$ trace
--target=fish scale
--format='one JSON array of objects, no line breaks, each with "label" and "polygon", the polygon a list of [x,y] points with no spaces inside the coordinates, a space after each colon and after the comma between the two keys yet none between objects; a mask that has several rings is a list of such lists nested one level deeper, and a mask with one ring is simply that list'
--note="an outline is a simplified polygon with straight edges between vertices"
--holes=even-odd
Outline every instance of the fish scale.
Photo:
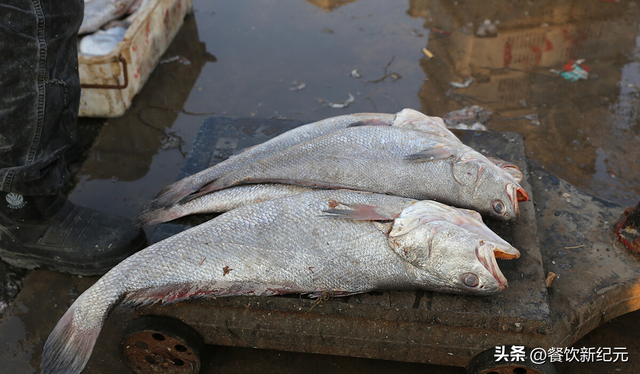
[{"label": "fish scale", "polygon": [[[434,202],[423,202],[394,196],[346,191],[316,191],[237,208],[203,224],[159,242],[129,257],[106,274],[79,297],[60,320],[46,342],[43,353],[42,372],[46,374],[78,374],[86,364],[102,326],[110,311],[119,303],[145,304],[163,301],[172,302],[200,296],[262,295],[266,296],[287,293],[317,294],[325,291],[346,294],[388,289],[401,290],[410,288],[448,292],[486,294],[498,292],[506,286],[506,281],[497,268],[494,251],[499,250],[518,257],[518,251],[506,243],[453,223],[459,220],[478,220],[466,211],[450,217],[445,213],[438,219],[414,225],[410,222],[438,213],[425,213],[429,206],[451,212],[457,210]],[[402,219],[408,229],[391,240],[389,232],[370,220],[348,219],[350,212],[364,206],[377,213],[374,219],[392,222],[394,216]],[[476,281],[474,285],[465,284],[470,279]]]},{"label": "fish scale", "polygon": [[[250,183],[275,182],[325,188],[341,188],[390,194],[419,199],[432,199],[460,207],[475,209],[502,219],[513,220],[517,215],[515,196],[509,196],[509,185],[520,188],[507,174],[479,153],[461,143],[457,144],[432,134],[393,126],[364,126],[338,130],[291,147],[263,158],[259,161],[224,175],[210,184],[208,190],[217,191],[234,186]],[[444,146],[452,152],[452,157],[417,162],[407,161],[406,156]],[[502,201],[503,206],[511,208],[506,217],[503,212],[495,213],[492,204],[496,200]]]},{"label": "fish scale", "polygon": [[232,156],[228,159],[207,169],[176,182],[162,190],[151,203],[145,206],[145,210],[153,210],[167,207],[186,198],[194,198],[191,195],[205,188],[207,184],[225,174],[245,166],[266,157],[272,153],[340,129],[360,124],[369,123],[391,125],[394,118],[394,114],[366,113],[357,113],[329,118],[301,126],[288,131],[257,146],[249,148],[238,154]]},{"label": "fish scale", "polygon": [[[518,213],[517,201],[527,201],[528,195],[517,183],[523,177],[516,166],[499,159],[491,159],[498,166],[488,165],[489,160],[475,151],[464,151],[464,145],[446,127],[440,118],[430,117],[411,109],[405,109],[393,115],[365,113],[334,117],[299,127],[284,133],[266,142],[247,149],[241,153],[198,173],[183,179],[163,189],[154,200],[145,205],[137,220],[140,225],[145,225],[168,221],[188,214],[225,211],[244,205],[309,191],[301,187],[283,184],[291,181],[291,176],[284,180],[266,178],[265,183],[280,183],[276,185],[264,184],[253,188],[241,185],[220,190],[220,179],[229,179],[229,175],[243,176],[241,170],[253,165],[263,172],[274,166],[269,163],[274,160],[273,155],[297,146],[301,150],[309,150],[317,145],[318,138],[331,136],[344,137],[338,130],[366,127],[389,127],[406,129],[417,136],[426,134],[439,146],[461,150],[469,159],[474,159],[477,170],[468,172],[471,178],[447,174],[446,170],[429,180],[421,180],[419,186],[428,187],[429,193],[405,195],[416,198],[431,198],[479,210],[496,218],[506,220],[514,220]],[[342,148],[338,147],[327,154],[334,160],[336,168],[323,170],[332,180],[339,181],[350,173],[349,169],[368,170],[370,164],[375,164],[377,159],[360,159],[359,154],[342,154]],[[378,152],[393,155],[406,155],[405,145],[383,137],[376,140],[380,145]],[[354,188],[340,183],[329,184],[324,180],[296,180],[297,184],[328,188]],[[475,187],[468,190],[460,198],[460,190],[446,188],[453,178],[457,182],[475,183]],[[375,145],[366,138],[352,139],[342,147],[352,146],[359,142],[362,147],[371,147]],[[487,183],[477,183],[482,169],[493,175],[489,183],[489,188],[482,188]],[[394,188],[407,180],[401,178],[394,181],[394,186],[376,191],[397,195]],[[362,178],[358,189],[369,191],[368,179]],[[444,199],[438,194],[438,189],[447,191],[452,195]],[[413,158],[424,162],[425,154],[413,154]],[[492,204],[497,201],[499,207],[507,207],[498,213]],[[305,170],[315,165],[301,166]],[[494,191],[502,186],[505,191]],[[442,156],[436,152],[430,156]],[[405,161],[400,168],[408,166]],[[473,171],[477,177],[473,181]]]}]

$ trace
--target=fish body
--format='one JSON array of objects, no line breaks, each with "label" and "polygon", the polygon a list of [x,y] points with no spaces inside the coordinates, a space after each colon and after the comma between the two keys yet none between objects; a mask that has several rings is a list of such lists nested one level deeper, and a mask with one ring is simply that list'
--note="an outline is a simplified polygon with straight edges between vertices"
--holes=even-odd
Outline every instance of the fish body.
[{"label": "fish body", "polygon": [[[273,184],[244,188],[239,187],[220,189],[217,179],[249,166],[254,162],[285,151],[292,147],[318,138],[342,129],[375,125],[384,125],[416,131],[431,136],[439,143],[448,143],[450,147],[466,147],[447,127],[441,118],[428,116],[412,109],[405,109],[393,115],[365,113],[335,117],[300,127],[279,136],[267,142],[248,149],[236,156],[192,176],[183,179],[169,186],[159,193],[158,197],[144,207],[138,218],[139,224],[144,225],[164,222],[190,214],[201,213],[220,212],[251,203],[286,196],[308,190],[295,188],[285,184]],[[502,178],[510,182],[510,186],[514,186],[516,195],[514,209],[517,216],[517,200],[527,200],[525,191],[518,184],[523,177],[516,165],[491,157],[490,161],[501,167]],[[368,191],[373,189],[361,185],[360,189]],[[519,179],[513,179],[513,173],[519,173]],[[334,188],[342,186],[328,185],[324,188]],[[424,198],[424,196],[409,196],[417,198]],[[492,167],[494,174],[498,169]],[[507,219],[513,219],[512,213]],[[495,211],[492,205],[491,210]]]},{"label": "fish body", "polygon": [[210,221],[157,243],[130,257],[115,267],[79,297],[60,320],[46,342],[43,353],[42,374],[77,374],[84,368],[105,320],[112,309],[121,302],[137,304],[178,301],[205,296],[260,295],[266,296],[289,293],[316,294],[328,292],[344,295],[380,290],[418,289],[467,294],[491,294],[503,290],[507,282],[497,266],[496,259],[519,257],[519,252],[494,234],[485,235],[484,228],[480,228],[477,213],[462,211],[432,201],[420,201],[392,196],[348,191],[316,191],[245,206],[226,213]]},{"label": "fish body", "polygon": [[244,151],[200,172],[180,180],[166,187],[158,193],[155,199],[144,207],[143,211],[150,211],[167,208],[177,203],[186,201],[210,192],[203,190],[207,185],[225,174],[244,167],[273,153],[289,147],[349,126],[370,125],[391,125],[395,115],[389,114],[367,113],[359,113],[333,117],[301,126],[293,129],[256,146],[245,149]]},{"label": "fish body", "polygon": [[294,185],[280,184],[272,183],[274,184],[256,184],[237,186],[206,194],[182,203],[177,203],[165,209],[151,210],[143,211],[136,219],[137,223],[141,226],[151,225],[169,221],[192,214],[214,213],[225,212],[242,206],[289,196],[297,195],[301,193],[313,191],[313,188]]},{"label": "fish body", "polygon": [[390,194],[417,199],[431,199],[455,206],[472,209],[502,220],[516,220],[518,213],[518,202],[526,193],[506,170],[501,169],[475,150],[459,142],[452,142],[437,135],[391,126],[363,126],[341,129],[290,147],[284,150],[267,156],[251,164],[222,176],[208,185],[205,191],[217,191],[230,187],[244,184],[273,182],[321,188],[339,188]]},{"label": "fish body", "polygon": [[138,0],[91,0],[89,1],[85,1],[84,16],[83,21],[78,32],[79,34],[83,34],[95,32],[108,22],[122,16],[127,13],[128,9]]}]

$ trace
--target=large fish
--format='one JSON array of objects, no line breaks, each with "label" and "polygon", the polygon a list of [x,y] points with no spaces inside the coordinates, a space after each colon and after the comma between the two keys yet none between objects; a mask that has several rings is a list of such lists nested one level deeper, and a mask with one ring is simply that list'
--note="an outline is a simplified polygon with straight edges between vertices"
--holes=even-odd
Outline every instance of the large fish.
[{"label": "large fish", "polygon": [[455,206],[472,209],[501,220],[515,220],[519,214],[518,201],[527,201],[528,195],[510,174],[471,148],[459,142],[452,142],[431,134],[392,126],[362,126],[338,130],[271,154],[249,165],[228,173],[209,183],[202,191],[211,192],[238,185],[257,183],[282,183],[321,188],[339,188],[384,193],[418,199],[431,199]]},{"label": "large fish", "polygon": [[77,374],[84,368],[105,320],[112,309],[119,303],[145,304],[159,302],[174,302],[201,296],[262,295],[266,296],[290,293],[319,295],[324,292],[346,295],[377,290],[419,289],[446,292],[484,295],[499,292],[508,284],[497,265],[496,258],[517,258],[519,252],[484,226],[477,213],[453,208],[431,201],[420,201],[385,195],[344,191],[316,191],[287,198],[249,205],[231,211],[203,224],[157,243],[133,255],[115,267],[78,298],[57,324],[43,348],[42,374]]},{"label": "large fish", "polygon": [[[184,202],[177,203],[166,208],[153,210],[143,210],[136,219],[138,225],[144,226],[157,224],[174,220],[188,215],[225,212],[242,206],[312,191],[317,189],[309,187],[276,183],[252,184],[236,186],[205,194]],[[518,183],[522,180],[523,174],[516,165],[494,157],[488,157],[488,159],[514,177]]]},{"label": "large fish", "polygon": [[216,213],[225,212],[246,205],[295,195],[316,190],[312,188],[300,186],[274,183],[275,184],[255,184],[232,187],[203,195],[183,203],[177,203],[164,209],[149,210],[145,210],[138,215],[136,221],[139,226],[144,226],[157,224],[170,221],[182,217],[193,214]]},{"label": "large fish", "polygon": [[[244,204],[276,198],[302,191],[288,186],[271,186],[223,190],[209,196],[213,188],[212,182],[226,174],[236,171],[248,166],[252,163],[294,146],[345,128],[378,125],[385,125],[414,130],[431,135],[435,138],[454,147],[462,144],[456,136],[449,130],[440,118],[427,116],[412,109],[405,109],[394,115],[364,113],[334,117],[296,128],[264,143],[251,148],[203,171],[174,183],[161,191],[156,198],[144,207],[138,218],[139,224],[144,225],[168,221],[188,214],[225,211]],[[515,165],[499,159],[490,160],[499,165],[503,171],[503,178],[510,179],[515,175],[515,186],[522,179],[522,175]],[[525,200],[526,192],[522,189],[518,189],[521,200]],[[228,204],[224,199],[231,199]]]},{"label": "large fish", "polygon": [[351,126],[374,125],[383,125],[390,126],[394,119],[394,114],[363,113],[333,117],[301,126],[293,129],[258,145],[245,149],[242,153],[232,156],[224,161],[195,174],[180,180],[166,187],[158,193],[154,200],[144,207],[144,211],[150,211],[167,208],[177,203],[184,202],[208,192],[201,192],[202,188],[225,174],[238,169],[278,151],[337,130]]}]

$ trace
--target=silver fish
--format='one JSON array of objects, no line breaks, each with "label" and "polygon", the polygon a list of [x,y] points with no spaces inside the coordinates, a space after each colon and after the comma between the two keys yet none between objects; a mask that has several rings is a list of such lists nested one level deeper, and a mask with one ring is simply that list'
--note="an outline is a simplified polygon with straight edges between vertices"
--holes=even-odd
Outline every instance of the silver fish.
[{"label": "silver fish", "polygon": [[[232,187],[209,193],[206,188],[194,194],[192,199],[182,202],[178,202],[168,206],[152,208],[153,204],[148,204],[137,218],[138,224],[142,226],[165,222],[191,214],[224,212],[244,205],[273,199],[309,191],[312,188],[282,184],[257,184]],[[458,138],[449,130],[441,118],[427,116],[417,111],[410,109],[405,109],[395,115],[390,126],[405,128],[423,132],[439,137],[440,141],[462,144]],[[522,174],[516,165],[494,157],[487,158],[505,171],[505,178],[515,177],[515,182],[519,183],[522,179]],[[215,175],[215,166],[200,174],[205,174],[209,177]],[[233,167],[226,167],[225,170],[232,171]],[[368,122],[364,121],[358,124],[365,124]],[[187,182],[193,178],[187,178]]]},{"label": "silver fish", "polygon": [[229,187],[244,184],[272,182],[323,188],[338,188],[385,193],[418,199],[431,199],[459,207],[473,209],[502,220],[515,220],[519,214],[518,201],[527,201],[528,195],[509,173],[499,168],[485,157],[471,148],[460,143],[445,141],[440,137],[418,131],[390,126],[363,126],[338,130],[267,156],[256,162],[222,176],[208,185],[201,192],[217,191]]},{"label": "silver fish", "polygon": [[177,219],[188,215],[197,214],[225,212],[242,206],[289,196],[297,195],[301,193],[313,191],[313,188],[283,184],[252,184],[233,187],[203,195],[183,203],[177,203],[167,208],[154,210],[145,210],[139,214],[136,219],[138,226],[143,226],[152,225]]},{"label": "silver fish", "polygon": [[[166,210],[188,212],[180,206],[190,200],[209,193],[206,186],[223,175],[246,166],[271,154],[340,129],[351,127],[367,125],[386,125],[411,129],[427,133],[440,137],[445,141],[449,141],[461,144],[459,140],[446,126],[441,118],[427,116],[412,109],[405,109],[395,114],[380,114],[364,113],[334,117],[305,125],[287,132],[266,142],[247,149],[241,153],[207,169],[169,185],[159,192],[155,199],[145,205],[140,215],[142,224],[157,220],[153,218],[154,215],[170,217]],[[222,206],[215,201],[214,206]]]},{"label": "silver fish", "polygon": [[343,191],[316,191],[286,198],[245,206],[226,213],[213,220],[157,243],[133,255],[112,269],[77,299],[60,320],[45,343],[41,367],[44,374],[77,374],[85,367],[107,315],[118,303],[143,304],[162,302],[175,302],[202,296],[261,295],[265,296],[292,293],[319,295],[324,292],[346,295],[377,290],[419,289],[446,292],[484,295],[499,292],[508,284],[497,265],[496,258],[516,258],[520,253],[493,233],[486,234],[476,212],[460,211],[432,201],[420,201],[384,195]]},{"label": "silver fish", "polygon": [[83,34],[94,32],[107,23],[112,20],[120,17],[127,13],[128,9],[138,0],[92,0],[88,1],[85,1],[84,17],[78,33]]},{"label": "silver fish", "polygon": [[263,143],[246,149],[241,153],[233,156],[226,160],[200,172],[180,180],[166,187],[158,193],[154,200],[148,204],[142,209],[149,211],[165,208],[177,203],[186,201],[209,192],[210,191],[200,192],[206,185],[225,174],[250,164],[278,151],[306,141],[349,126],[374,125],[381,125],[390,126],[394,119],[394,115],[390,114],[366,113],[359,113],[333,117],[301,126],[286,132]]}]

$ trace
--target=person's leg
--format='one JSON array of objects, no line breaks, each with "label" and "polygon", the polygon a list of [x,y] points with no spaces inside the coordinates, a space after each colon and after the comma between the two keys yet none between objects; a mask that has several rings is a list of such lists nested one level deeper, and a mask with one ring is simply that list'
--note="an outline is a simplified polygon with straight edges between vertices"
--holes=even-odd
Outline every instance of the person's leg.
[{"label": "person's leg", "polygon": [[80,86],[77,67],[77,31],[82,21],[84,1],[80,0],[4,0],[0,5],[0,258],[14,265],[31,268],[42,266],[71,273],[87,275],[105,272],[116,263],[146,244],[144,233],[129,220],[73,205],[60,194],[61,187],[69,178],[64,153],[75,140],[80,93]]}]

